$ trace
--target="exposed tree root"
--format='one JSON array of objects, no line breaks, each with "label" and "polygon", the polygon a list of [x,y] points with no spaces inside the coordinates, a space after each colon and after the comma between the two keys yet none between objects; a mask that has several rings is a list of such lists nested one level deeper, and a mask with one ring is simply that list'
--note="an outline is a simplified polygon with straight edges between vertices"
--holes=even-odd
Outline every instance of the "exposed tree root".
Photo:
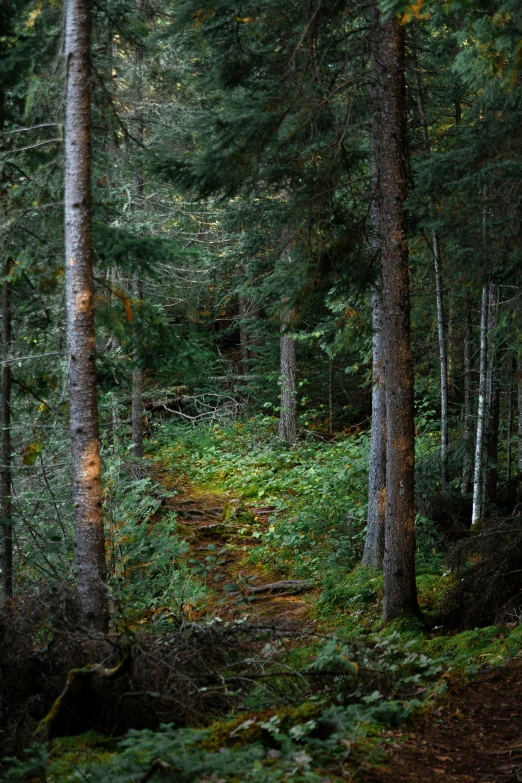
[{"label": "exposed tree root", "polygon": [[128,672],[131,661],[132,642],[127,639],[123,646],[121,660],[113,667],[109,668],[105,667],[101,664],[89,664],[80,668],[73,668],[68,672],[65,686],[62,692],[54,702],[51,708],[45,717],[40,723],[37,728],[36,735],[42,738],[48,736],[54,725],[61,714],[67,702],[70,695],[79,681],[88,679],[97,676],[103,679],[110,680],[114,680],[122,676]]},{"label": "exposed tree root", "polygon": [[286,593],[284,594],[295,595],[313,590],[313,586],[308,580],[284,580],[276,582],[257,586],[248,586],[246,589],[249,594],[256,595],[268,595]]}]

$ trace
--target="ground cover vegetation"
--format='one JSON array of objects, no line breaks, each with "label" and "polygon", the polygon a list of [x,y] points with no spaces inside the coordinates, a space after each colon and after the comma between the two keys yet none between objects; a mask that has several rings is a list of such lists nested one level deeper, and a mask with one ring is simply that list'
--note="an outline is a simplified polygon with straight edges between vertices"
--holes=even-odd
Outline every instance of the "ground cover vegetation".
[{"label": "ground cover vegetation", "polygon": [[0,10],[0,258],[2,343],[0,361],[0,525],[2,541],[0,631],[0,775],[5,781],[182,782],[414,780],[422,767],[424,779],[518,780],[522,767],[518,729],[522,637],[522,375],[521,10],[515,0],[408,2],[404,0],[323,0],[305,5],[294,0],[6,0]]}]

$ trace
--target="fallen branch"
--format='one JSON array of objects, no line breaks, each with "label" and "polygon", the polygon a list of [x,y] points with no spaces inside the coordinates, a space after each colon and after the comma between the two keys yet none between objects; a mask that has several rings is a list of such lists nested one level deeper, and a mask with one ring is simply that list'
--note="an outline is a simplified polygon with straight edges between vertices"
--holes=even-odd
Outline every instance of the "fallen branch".
[{"label": "fallen branch", "polygon": [[195,517],[203,517],[207,516],[216,517],[222,513],[222,509],[215,508],[211,508],[207,509],[195,508],[197,509],[180,509],[178,513],[182,516]]},{"label": "fallen branch", "polygon": [[310,591],[313,589],[313,584],[306,580],[285,580],[258,586],[248,586],[246,589],[248,593],[254,595],[287,593],[298,594]]}]

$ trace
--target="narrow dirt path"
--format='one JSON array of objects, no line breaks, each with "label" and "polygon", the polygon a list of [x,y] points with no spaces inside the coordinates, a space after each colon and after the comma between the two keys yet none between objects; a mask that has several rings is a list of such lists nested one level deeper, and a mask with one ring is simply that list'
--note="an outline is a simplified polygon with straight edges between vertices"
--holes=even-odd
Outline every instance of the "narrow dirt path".
[{"label": "narrow dirt path", "polygon": [[248,557],[254,547],[259,545],[260,534],[270,526],[269,518],[275,509],[268,507],[248,507],[229,494],[197,489],[184,482],[171,485],[167,478],[162,478],[163,487],[177,490],[167,500],[167,507],[176,513],[179,533],[189,544],[191,553],[187,556],[191,561],[196,573],[206,569],[205,579],[211,594],[204,611],[205,615],[218,616],[226,622],[248,615],[250,620],[291,622],[306,627],[310,622],[309,614],[310,603],[305,596],[310,592],[306,584],[287,584],[266,593],[256,592],[260,586],[275,582],[281,577],[249,562]]},{"label": "narrow dirt path", "polygon": [[480,674],[472,683],[460,687],[441,708],[421,724],[415,721],[415,729],[408,733],[407,742],[394,744],[389,751],[389,763],[377,769],[369,771],[362,777],[365,783],[479,783],[519,783],[522,779],[522,662]]},{"label": "narrow dirt path", "polygon": [[[425,719],[416,717],[412,731],[400,731],[386,748],[387,762],[376,768],[369,764],[356,778],[367,783],[522,783],[522,661],[505,667],[484,671],[470,683],[459,687],[442,706]],[[292,623],[305,630],[311,624],[307,594],[283,593],[251,594],[247,587],[263,585],[281,577],[248,561],[252,548],[259,545],[260,533],[268,529],[273,508],[265,507],[246,507],[230,494],[200,490],[166,477],[160,482],[172,492],[166,505],[177,514],[179,534],[190,544],[190,558],[201,565],[208,564],[207,582],[211,595],[199,617],[218,616],[225,622],[247,616],[252,620]],[[233,582],[242,588],[232,594],[224,588]]]}]

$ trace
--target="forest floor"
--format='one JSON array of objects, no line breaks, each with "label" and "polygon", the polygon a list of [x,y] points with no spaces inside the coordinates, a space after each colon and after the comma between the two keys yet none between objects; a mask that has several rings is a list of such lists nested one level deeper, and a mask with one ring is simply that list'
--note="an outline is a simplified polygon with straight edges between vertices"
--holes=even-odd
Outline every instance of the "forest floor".
[{"label": "forest floor", "polygon": [[522,663],[517,663],[482,673],[471,683],[458,689],[449,699],[426,720],[417,724],[414,731],[398,733],[397,739],[402,741],[387,749],[387,763],[366,773],[364,780],[369,783],[426,783],[446,781],[450,783],[509,783],[522,780]]},{"label": "forest floor", "polygon": [[[112,536],[126,573],[125,609],[138,634],[172,639],[208,627],[217,635],[239,628],[247,634],[255,630],[246,647],[230,653],[234,668],[240,662],[248,676],[262,672],[263,682],[251,680],[244,690],[236,685],[235,669],[221,669],[233,684],[232,700],[197,719],[112,738],[91,733],[54,739],[41,753],[47,754],[48,783],[65,783],[80,776],[88,783],[129,783],[150,778],[158,759],[176,771],[164,778],[179,783],[338,783],[350,781],[369,783],[509,783],[522,780],[522,625],[516,622],[465,629],[443,624],[440,607],[456,579],[446,560],[448,546],[436,522],[421,516],[417,521],[417,581],[420,603],[426,622],[406,620],[381,628],[382,577],[359,565],[364,536],[368,441],[364,433],[327,442],[312,438],[289,449],[278,442],[271,419],[256,419],[224,427],[163,429],[149,446],[149,476],[144,481],[129,480],[116,463],[111,488]],[[417,444],[429,454],[433,444],[429,435]],[[14,770],[10,781],[27,781],[27,776]]]},{"label": "forest floor", "polygon": [[163,476],[161,482],[166,489],[176,487],[176,492],[167,498],[166,507],[177,515],[179,535],[190,545],[189,561],[207,583],[208,595],[200,611],[189,611],[189,619],[200,619],[204,616],[218,617],[227,622],[243,617],[253,621],[270,621],[297,624],[304,629],[311,625],[310,612],[311,603],[306,594],[311,592],[305,580],[283,579],[272,570],[249,562],[248,554],[259,540],[252,535],[255,531],[258,537],[269,529],[269,516],[274,512],[274,507],[245,505],[230,493],[191,485],[188,480]]},{"label": "forest floor", "polygon": [[[452,693],[425,717],[417,716],[414,731],[404,727],[394,732],[386,731],[380,749],[384,751],[384,757],[378,766],[363,763],[349,774],[366,783],[442,783],[509,783],[522,780],[522,662],[500,667],[488,667],[471,682],[460,686],[455,683]],[[251,620],[269,620],[295,623],[307,631],[315,621],[310,618],[311,604],[308,595],[266,593],[256,596],[247,596],[248,585],[260,585],[277,578],[277,574],[252,566],[247,555],[258,542],[247,519],[255,520],[257,530],[267,531],[273,506],[247,506],[230,493],[194,487],[185,479],[177,484],[177,492],[167,500],[167,507],[177,514],[179,532],[190,545],[192,558],[204,564],[206,557],[215,558],[215,565],[210,565],[208,574],[212,582],[210,597],[203,611],[228,621],[247,616]],[[240,594],[232,594],[229,601],[218,600],[226,585],[232,583],[245,585]],[[172,482],[164,476],[162,483],[167,488]]]}]

